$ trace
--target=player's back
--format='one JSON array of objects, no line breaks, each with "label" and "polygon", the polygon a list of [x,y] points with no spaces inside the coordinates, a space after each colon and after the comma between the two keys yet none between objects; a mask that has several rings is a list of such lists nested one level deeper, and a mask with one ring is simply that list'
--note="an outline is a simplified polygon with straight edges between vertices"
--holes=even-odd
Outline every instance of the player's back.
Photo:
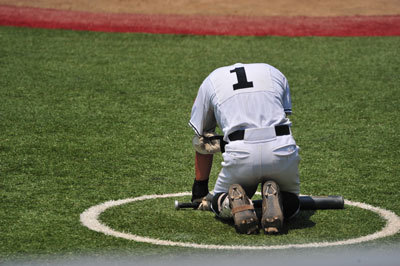
[{"label": "player's back", "polygon": [[285,115],[285,110],[290,111],[291,107],[289,89],[286,79],[280,71],[273,67],[267,64],[237,64],[225,67],[218,68],[210,74],[209,78],[216,96],[212,99],[215,107],[215,115],[217,120],[226,135],[238,129],[266,127],[279,124],[286,124],[290,123]]}]

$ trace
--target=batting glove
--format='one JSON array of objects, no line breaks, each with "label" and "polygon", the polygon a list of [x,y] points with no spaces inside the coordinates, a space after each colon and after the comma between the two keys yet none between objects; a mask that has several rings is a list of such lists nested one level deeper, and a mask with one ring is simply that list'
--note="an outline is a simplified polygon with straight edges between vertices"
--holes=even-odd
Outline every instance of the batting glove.
[{"label": "batting glove", "polygon": [[208,180],[200,181],[194,180],[194,182],[192,188],[192,197],[191,201],[194,202],[201,202],[203,197],[207,196],[208,192],[209,194],[208,185]]}]

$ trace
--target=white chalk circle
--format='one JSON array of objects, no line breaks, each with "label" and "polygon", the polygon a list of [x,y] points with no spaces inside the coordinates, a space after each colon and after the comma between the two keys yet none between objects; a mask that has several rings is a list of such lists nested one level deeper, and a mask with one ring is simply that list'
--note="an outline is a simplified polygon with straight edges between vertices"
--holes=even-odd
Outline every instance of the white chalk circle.
[{"label": "white chalk circle", "polygon": [[116,231],[106,225],[102,224],[99,220],[100,214],[110,208],[128,203],[153,199],[168,198],[187,196],[191,195],[190,191],[181,193],[157,195],[145,195],[138,197],[106,202],[92,207],[83,212],[80,216],[80,222],[91,230],[112,236],[149,244],[168,246],[173,246],[190,248],[207,249],[232,250],[275,250],[295,248],[313,248],[320,247],[337,246],[362,243],[363,242],[369,241],[394,235],[400,231],[400,218],[394,212],[362,203],[345,200],[345,204],[377,213],[381,217],[386,220],[386,224],[380,231],[364,236],[346,240],[331,242],[318,242],[302,244],[291,244],[281,245],[259,246],[231,245],[213,245],[171,241],[139,236],[133,234]]}]

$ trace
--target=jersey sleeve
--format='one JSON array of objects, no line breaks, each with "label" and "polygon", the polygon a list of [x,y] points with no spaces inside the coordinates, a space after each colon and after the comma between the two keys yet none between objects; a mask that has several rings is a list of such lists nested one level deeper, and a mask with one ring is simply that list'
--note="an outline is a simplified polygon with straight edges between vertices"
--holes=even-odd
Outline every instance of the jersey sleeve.
[{"label": "jersey sleeve", "polygon": [[211,102],[212,92],[212,85],[208,77],[202,84],[199,89],[198,93],[192,108],[189,124],[193,129],[198,136],[204,135],[204,132],[210,131],[214,131],[216,127],[216,122],[214,113],[214,109]]},{"label": "jersey sleeve", "polygon": [[285,77],[284,82],[284,90],[283,99],[282,103],[283,103],[284,112],[289,115],[290,114],[292,113],[292,107],[290,91],[289,85],[287,80]]}]

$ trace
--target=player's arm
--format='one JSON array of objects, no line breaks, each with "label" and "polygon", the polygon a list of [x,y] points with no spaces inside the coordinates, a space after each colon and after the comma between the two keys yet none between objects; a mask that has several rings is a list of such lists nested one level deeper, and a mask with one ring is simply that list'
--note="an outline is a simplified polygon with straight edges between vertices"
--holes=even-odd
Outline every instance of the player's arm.
[{"label": "player's arm", "polygon": [[292,104],[291,99],[290,88],[288,82],[286,78],[284,78],[284,89],[283,102],[283,106],[286,116],[288,116],[292,114]]},{"label": "player's arm", "polygon": [[[193,146],[195,150],[195,178],[194,183],[192,189],[192,201],[200,200],[208,194],[208,182],[211,169],[212,168],[213,154],[221,151],[220,141],[216,139],[212,140],[205,136],[197,137],[199,136],[195,135],[192,142]],[[205,133],[205,135],[212,135],[216,133]]]},{"label": "player's arm", "polygon": [[209,179],[210,171],[211,171],[213,158],[213,154],[202,154],[196,151],[195,154],[195,179],[198,181],[204,181]]},{"label": "player's arm", "polygon": [[199,201],[209,193],[208,186],[209,177],[212,166],[213,156],[213,154],[202,154],[196,151],[195,156],[195,178],[192,189],[192,202],[195,201]]},{"label": "player's arm", "polygon": [[213,107],[211,103],[212,94],[210,82],[206,79],[200,87],[196,98],[192,108],[191,118],[189,124],[194,130],[195,134],[192,140],[192,144],[196,152],[195,155],[195,179],[192,188],[192,201],[199,201],[208,194],[208,181],[212,165],[213,154],[220,151],[219,141],[211,138],[216,134],[212,132],[215,130],[216,124]]}]

